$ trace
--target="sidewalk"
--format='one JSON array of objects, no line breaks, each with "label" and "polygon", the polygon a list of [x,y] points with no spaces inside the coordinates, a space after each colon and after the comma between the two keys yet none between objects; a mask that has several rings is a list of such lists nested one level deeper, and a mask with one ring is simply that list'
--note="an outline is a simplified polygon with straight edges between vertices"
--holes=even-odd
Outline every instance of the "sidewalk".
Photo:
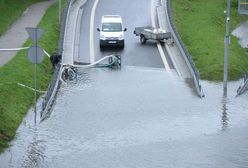
[{"label": "sidewalk", "polygon": [[[25,29],[27,27],[36,27],[42,18],[49,6],[50,6],[56,1],[52,0],[49,0],[51,1],[47,1],[38,3],[31,5],[15,23],[11,26],[9,30],[8,30],[1,36],[0,37],[0,49],[13,48],[18,48],[22,47],[22,46],[28,38],[28,35]],[[17,52],[0,52],[0,68],[4,65],[9,61],[15,56]]]}]

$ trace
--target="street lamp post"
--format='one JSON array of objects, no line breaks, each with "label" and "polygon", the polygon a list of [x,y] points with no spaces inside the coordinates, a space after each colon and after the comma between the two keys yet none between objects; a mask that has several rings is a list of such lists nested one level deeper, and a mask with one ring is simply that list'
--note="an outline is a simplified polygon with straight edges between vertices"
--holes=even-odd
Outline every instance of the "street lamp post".
[{"label": "street lamp post", "polygon": [[230,4],[231,0],[227,0],[227,6],[226,23],[226,29],[225,42],[224,59],[224,73],[223,88],[224,94],[226,97],[227,93],[227,89],[228,73],[228,50],[230,42],[229,28],[230,20]]}]

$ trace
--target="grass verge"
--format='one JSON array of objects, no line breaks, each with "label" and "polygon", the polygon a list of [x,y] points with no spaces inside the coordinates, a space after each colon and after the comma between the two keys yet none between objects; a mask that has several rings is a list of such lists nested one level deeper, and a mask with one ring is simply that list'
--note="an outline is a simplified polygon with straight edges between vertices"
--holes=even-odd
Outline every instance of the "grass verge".
[{"label": "grass verge", "polygon": [[[192,56],[192,58],[196,65],[200,73],[202,79],[212,80],[217,81],[221,81],[223,78],[224,46],[225,28],[225,24],[226,16],[223,11],[226,10],[226,0],[219,1],[213,0],[171,0],[171,4],[173,13],[173,18],[176,25],[177,29],[181,36],[185,44]],[[236,37],[232,36],[231,39],[231,44],[229,48],[229,80],[236,80],[242,77],[248,70],[248,57],[246,53],[245,49],[241,48]],[[242,16],[238,14],[238,0],[234,0],[236,1],[232,1],[231,8],[231,22],[230,29],[234,30],[239,24],[248,19],[248,16]]]},{"label": "grass verge", "polygon": [[[0,68],[0,134],[0,152],[3,152],[4,148],[8,147],[8,142],[12,140],[15,137],[16,131],[22,121],[28,110],[34,103],[34,92],[25,88],[18,86],[17,83],[21,83],[31,87],[35,86],[34,85],[33,75],[34,71],[34,66],[27,58],[27,51],[22,51],[17,53],[16,57],[4,66]],[[40,46],[50,53],[56,51],[58,46],[59,35],[58,10],[58,6],[59,5],[55,4],[49,8],[44,16],[38,26],[39,28],[43,28],[45,31],[39,43],[39,47]],[[38,72],[37,81],[37,89],[41,90],[45,90],[47,87],[52,75],[51,66],[50,62],[48,57],[45,57],[43,63],[37,66],[37,74]],[[32,41],[28,39],[24,46],[30,46]],[[67,0],[63,0],[63,7],[65,4]]]},{"label": "grass verge", "polygon": [[42,1],[46,1],[44,0],[1,0],[0,3],[0,35],[4,33],[15,20],[25,11],[27,7],[34,3],[36,3]]}]

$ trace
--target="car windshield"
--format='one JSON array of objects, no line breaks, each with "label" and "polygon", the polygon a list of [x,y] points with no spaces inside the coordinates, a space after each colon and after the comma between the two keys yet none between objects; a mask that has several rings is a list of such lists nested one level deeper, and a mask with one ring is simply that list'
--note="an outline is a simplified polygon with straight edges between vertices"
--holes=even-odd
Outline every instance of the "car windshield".
[{"label": "car windshield", "polygon": [[122,31],[122,27],[121,23],[103,23],[102,26],[102,31],[105,32],[118,32]]}]

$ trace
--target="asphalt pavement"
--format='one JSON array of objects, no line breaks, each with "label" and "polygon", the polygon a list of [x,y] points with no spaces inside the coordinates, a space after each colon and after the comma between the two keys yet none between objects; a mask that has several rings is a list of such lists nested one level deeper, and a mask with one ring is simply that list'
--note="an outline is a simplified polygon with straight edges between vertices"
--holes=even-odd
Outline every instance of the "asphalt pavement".
[{"label": "asphalt pavement", "polygon": [[[163,63],[160,55],[156,46],[156,41],[148,41],[146,45],[142,45],[139,40],[139,37],[136,37],[133,33],[135,27],[142,26],[151,26],[151,1],[138,0],[134,1],[131,0],[121,1],[117,3],[113,3],[113,1],[109,0],[101,0],[97,6],[95,18],[94,23],[94,46],[95,60],[98,60],[106,55],[115,54],[121,55],[123,65],[136,66],[163,68]],[[103,51],[100,50],[99,45],[99,33],[96,29],[100,26],[102,15],[121,15],[123,20],[123,26],[128,29],[125,33],[125,49],[111,48],[107,48]],[[81,23],[80,46],[79,58],[78,62],[85,63],[90,63],[90,45],[89,41],[90,27],[91,11],[94,1],[88,1],[84,6],[83,15]]]}]

